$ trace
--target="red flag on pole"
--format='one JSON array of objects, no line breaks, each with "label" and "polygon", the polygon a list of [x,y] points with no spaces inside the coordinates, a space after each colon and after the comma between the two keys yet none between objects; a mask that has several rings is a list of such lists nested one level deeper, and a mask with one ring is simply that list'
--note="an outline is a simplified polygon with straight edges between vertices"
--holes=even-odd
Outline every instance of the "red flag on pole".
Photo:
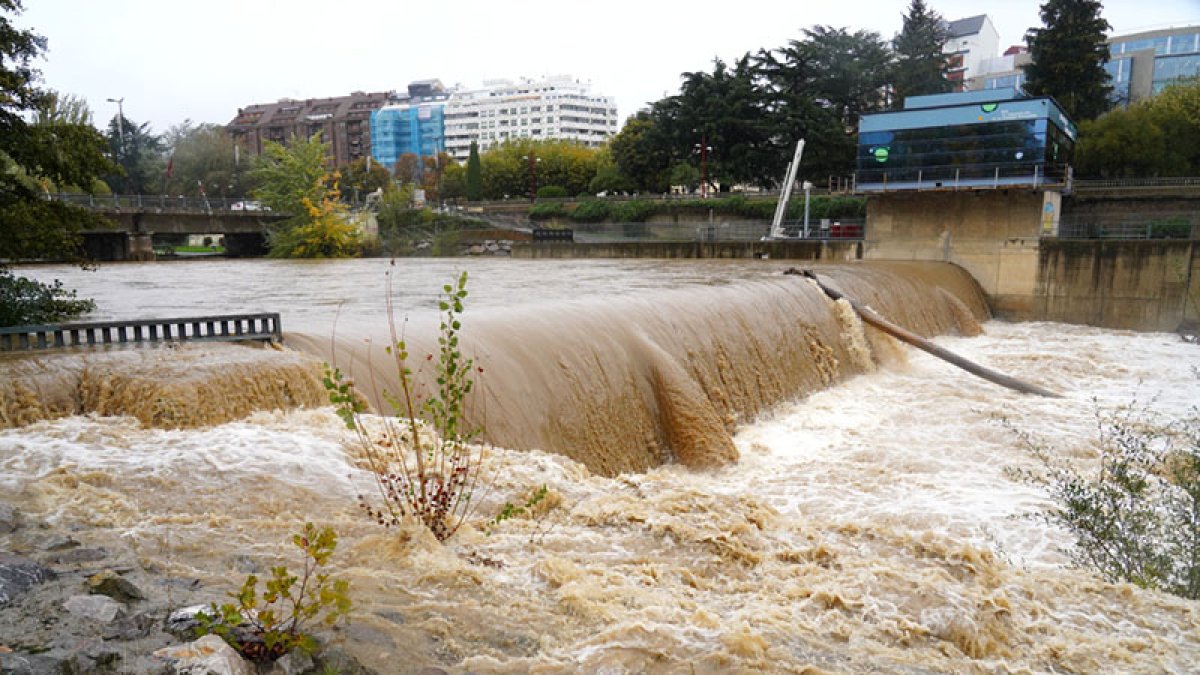
[{"label": "red flag on pole", "polygon": [[168,163],[166,167],[166,178],[169,179],[173,176],[173,155],[168,159]]}]

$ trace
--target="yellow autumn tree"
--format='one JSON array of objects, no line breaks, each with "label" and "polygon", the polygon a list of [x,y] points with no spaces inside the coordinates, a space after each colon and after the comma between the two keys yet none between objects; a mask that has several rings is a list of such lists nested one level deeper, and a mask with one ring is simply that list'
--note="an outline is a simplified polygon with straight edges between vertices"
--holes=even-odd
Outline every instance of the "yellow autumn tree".
[{"label": "yellow autumn tree", "polygon": [[268,141],[254,171],[254,176],[260,186],[253,195],[273,211],[286,214],[291,217],[274,225],[270,233],[270,256],[285,258],[335,258],[356,256],[362,248],[358,228],[352,223],[345,205],[339,201],[338,172],[326,170],[327,145],[316,134],[308,139],[294,139],[288,146]]}]

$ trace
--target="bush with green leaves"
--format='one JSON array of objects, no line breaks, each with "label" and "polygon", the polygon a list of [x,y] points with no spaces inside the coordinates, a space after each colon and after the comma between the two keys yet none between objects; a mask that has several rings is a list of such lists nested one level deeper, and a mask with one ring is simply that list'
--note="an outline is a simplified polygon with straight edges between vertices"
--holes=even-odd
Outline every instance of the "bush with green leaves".
[{"label": "bush with green leaves", "polygon": [[528,215],[530,219],[535,221],[542,220],[548,220],[556,218],[564,218],[568,216],[569,212],[563,204],[558,202],[552,203],[539,203],[530,207]]},{"label": "bush with green leaves", "polygon": [[330,527],[318,528],[311,523],[306,523],[302,532],[293,536],[292,541],[304,554],[302,570],[298,576],[284,566],[274,566],[260,596],[257,575],[249,575],[238,593],[229,595],[235,602],[220,604],[212,603],[210,612],[201,612],[195,616],[199,623],[196,635],[216,634],[244,656],[257,662],[274,660],[295,649],[311,655],[317,651],[318,641],[306,628],[314,623],[332,626],[340,620],[347,621],[352,604],[347,580],[334,580],[320,569],[326,566],[336,547],[338,537]]},{"label": "bush with green leaves", "polygon": [[388,317],[392,332],[392,344],[387,351],[395,360],[400,392],[382,392],[382,398],[390,403],[395,415],[381,419],[382,428],[377,428],[365,417],[366,407],[356,385],[336,368],[327,365],[324,383],[339,416],[356,435],[377,488],[377,498],[358,497],[360,505],[371,519],[387,527],[398,526],[404,518],[412,517],[424,524],[440,542],[452,537],[475,509],[477,492],[486,487],[487,481],[482,477],[483,449],[474,443],[483,429],[468,427],[465,417],[468,396],[474,390],[475,361],[462,354],[459,335],[468,275],[464,271],[453,283],[445,284],[439,306],[441,312],[437,354],[426,354],[425,361],[434,363],[434,385],[430,394],[419,392],[406,341],[398,333],[391,303],[391,275],[388,282]]},{"label": "bush with green leaves", "polygon": [[95,309],[95,303],[88,299],[77,299],[75,291],[65,289],[59,280],[49,284],[14,275],[9,269],[0,267],[0,326],[13,326],[55,323],[75,318]]},{"label": "bush with green leaves", "polygon": [[1112,582],[1127,582],[1192,599],[1200,599],[1200,410],[1194,409],[1185,418],[1164,423],[1147,407],[1132,405],[1112,413],[1097,412],[1097,466],[1085,471],[1061,458],[1027,434],[1018,433],[1023,445],[1042,465],[1041,470],[1009,470],[1018,480],[1044,488],[1054,505],[1041,515],[1048,523],[1065,528],[1075,541],[1067,551],[1074,563],[1093,570]]},{"label": "bush with green leaves", "polygon": [[590,223],[603,222],[609,218],[611,210],[607,202],[596,199],[588,199],[578,204],[571,215],[571,220],[580,223]]},{"label": "bush with green leaves", "polygon": [[552,199],[559,198],[564,198],[568,197],[568,193],[566,189],[557,185],[547,185],[538,188],[536,194],[538,198]]}]

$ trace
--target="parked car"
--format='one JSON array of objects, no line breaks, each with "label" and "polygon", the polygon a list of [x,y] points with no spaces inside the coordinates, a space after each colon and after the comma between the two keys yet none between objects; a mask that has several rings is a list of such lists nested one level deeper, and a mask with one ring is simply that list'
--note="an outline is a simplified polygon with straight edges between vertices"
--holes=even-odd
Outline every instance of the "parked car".
[{"label": "parked car", "polygon": [[270,207],[264,206],[258,201],[240,201],[232,203],[229,209],[237,211],[271,211]]}]

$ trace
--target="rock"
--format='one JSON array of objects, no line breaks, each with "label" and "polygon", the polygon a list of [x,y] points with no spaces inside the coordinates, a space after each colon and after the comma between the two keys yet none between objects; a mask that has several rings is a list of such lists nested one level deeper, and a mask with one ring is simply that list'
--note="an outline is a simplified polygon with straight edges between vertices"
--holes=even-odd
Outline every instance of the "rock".
[{"label": "rock", "polygon": [[71,672],[69,663],[70,657],[64,653],[49,653],[29,654],[19,653],[0,655],[0,672],[4,675],[58,675],[65,672]]},{"label": "rock", "polygon": [[15,531],[20,527],[19,513],[13,506],[0,502],[0,534],[7,534]]},{"label": "rock", "polygon": [[331,646],[319,653],[314,661],[317,672],[332,672],[344,675],[377,675],[376,671],[364,666],[339,646]]},{"label": "rock", "polygon": [[389,621],[396,624],[405,624],[406,622],[404,615],[400,612],[395,610],[383,610],[376,612],[376,615]]},{"label": "rock", "polygon": [[27,591],[34,586],[52,579],[56,576],[53,571],[31,560],[22,557],[0,552],[0,606],[5,605],[18,595]]},{"label": "rock", "polygon": [[176,673],[190,675],[256,675],[256,669],[220,638],[214,635],[208,635],[188,644],[160,649],[154,652],[155,658],[173,665]]},{"label": "rock", "polygon": [[108,554],[106,550],[102,548],[75,548],[75,549],[64,551],[48,557],[49,561],[54,563],[63,564],[73,564],[103,560]]},{"label": "rock", "polygon": [[[121,618],[114,622],[102,632],[102,637],[106,640],[132,641],[146,637],[152,633],[156,623],[155,619],[143,613],[139,613],[132,616]],[[186,637],[191,638],[192,633]]]},{"label": "rock", "polygon": [[128,603],[139,600],[145,599],[144,593],[134,584],[110,569],[106,569],[88,578],[87,583],[91,593],[111,597],[119,602]]},{"label": "rock", "polygon": [[44,542],[41,547],[44,551],[52,552],[61,551],[78,547],[80,543],[74,539],[68,536],[54,536]]},{"label": "rock", "polygon": [[124,606],[111,598],[103,595],[78,595],[68,598],[64,603],[64,608],[73,615],[103,623],[111,623],[122,613]]},{"label": "rock", "polygon": [[203,611],[212,611],[208,605],[194,605],[174,611],[168,616],[165,626],[166,631],[182,639],[190,639],[195,636],[195,630],[199,625],[196,615]]},{"label": "rock", "polygon": [[271,675],[301,675],[312,671],[316,667],[312,658],[299,649],[294,649],[282,657],[276,660],[271,671]]}]

